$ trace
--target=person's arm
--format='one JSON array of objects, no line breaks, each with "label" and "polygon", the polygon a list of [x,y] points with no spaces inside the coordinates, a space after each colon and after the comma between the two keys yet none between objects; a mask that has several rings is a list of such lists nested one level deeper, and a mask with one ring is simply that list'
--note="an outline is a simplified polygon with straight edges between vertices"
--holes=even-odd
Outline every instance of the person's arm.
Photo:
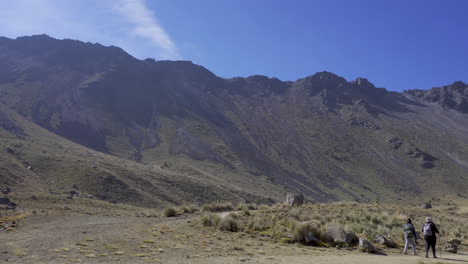
[{"label": "person's arm", "polygon": [[416,233],[414,225],[413,226],[412,230],[415,240],[417,240],[417,233]]},{"label": "person's arm", "polygon": [[433,230],[432,231],[438,234],[439,234],[439,231],[434,223],[432,224],[432,228]]}]

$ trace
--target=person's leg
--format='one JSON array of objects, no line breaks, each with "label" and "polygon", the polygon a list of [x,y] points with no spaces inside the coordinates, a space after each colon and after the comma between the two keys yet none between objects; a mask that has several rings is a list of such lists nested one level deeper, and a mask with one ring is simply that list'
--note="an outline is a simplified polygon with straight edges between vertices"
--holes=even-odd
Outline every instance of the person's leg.
[{"label": "person's leg", "polygon": [[411,238],[410,242],[411,242],[413,253],[413,255],[416,255],[416,247],[415,238],[413,238],[415,237]]},{"label": "person's leg", "polygon": [[425,241],[425,256],[427,259],[429,250],[430,244],[429,237],[424,237]]},{"label": "person's leg", "polygon": [[431,242],[432,250],[434,259],[435,257],[436,259],[436,237],[434,236]]},{"label": "person's leg", "polygon": [[405,254],[407,254],[407,252],[409,241],[408,242],[409,238],[405,237],[404,253]]}]

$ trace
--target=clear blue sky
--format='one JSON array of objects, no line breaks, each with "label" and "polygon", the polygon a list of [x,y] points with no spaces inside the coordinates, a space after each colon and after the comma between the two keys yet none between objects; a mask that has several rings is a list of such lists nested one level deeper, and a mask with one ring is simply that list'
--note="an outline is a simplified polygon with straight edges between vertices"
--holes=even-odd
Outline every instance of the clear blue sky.
[{"label": "clear blue sky", "polygon": [[333,72],[350,80],[360,77],[366,77],[377,86],[399,91],[412,88],[425,89],[448,84],[460,80],[468,83],[468,1],[460,0],[433,1],[427,0],[358,0],[325,1],[273,0],[107,0],[98,1],[44,0],[16,1],[0,0],[0,25],[0,34],[9,37],[45,33],[58,38],[69,38],[120,46],[138,58],[175,59],[190,60],[207,68],[222,77],[246,76],[260,74],[292,81],[324,70]]}]

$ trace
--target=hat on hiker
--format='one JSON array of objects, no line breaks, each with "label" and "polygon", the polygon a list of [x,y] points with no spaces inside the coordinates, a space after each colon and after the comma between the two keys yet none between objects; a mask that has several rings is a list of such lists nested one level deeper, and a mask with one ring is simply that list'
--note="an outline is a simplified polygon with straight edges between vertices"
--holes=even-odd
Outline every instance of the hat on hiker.
[{"label": "hat on hiker", "polygon": [[426,222],[432,222],[432,218],[430,217],[426,217]]}]

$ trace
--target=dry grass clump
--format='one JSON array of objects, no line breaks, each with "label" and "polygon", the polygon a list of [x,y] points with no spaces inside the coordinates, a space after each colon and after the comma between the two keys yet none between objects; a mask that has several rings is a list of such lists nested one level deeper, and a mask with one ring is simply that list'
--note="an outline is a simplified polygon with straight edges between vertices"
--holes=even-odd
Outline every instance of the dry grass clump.
[{"label": "dry grass clump", "polygon": [[215,227],[222,231],[237,232],[241,230],[242,230],[241,224],[238,219],[236,215],[232,214],[229,215],[224,217],[220,217],[218,214],[212,213],[204,213],[201,217],[201,222],[203,226]]},{"label": "dry grass clump", "polygon": [[215,203],[210,203],[202,205],[201,210],[203,212],[221,212],[232,211],[234,208],[232,204],[231,203],[227,203],[213,202]]},{"label": "dry grass clump", "polygon": [[223,231],[237,232],[241,230],[241,227],[237,219],[230,215],[226,216],[227,217],[222,218],[218,225],[218,228]]},{"label": "dry grass clump", "polygon": [[271,229],[271,222],[267,221],[259,216],[255,216],[249,220],[248,225],[247,225],[250,230],[259,231],[264,231],[270,229]]},{"label": "dry grass clump", "polygon": [[192,214],[198,212],[199,210],[198,208],[192,205],[183,205],[185,206],[181,206],[180,209],[179,208],[181,214]]},{"label": "dry grass clump", "polygon": [[319,224],[315,222],[307,222],[303,223],[297,222],[292,222],[291,227],[291,235],[292,233],[291,241],[294,242],[303,243],[307,243],[320,244],[320,241],[322,241],[324,236]]},{"label": "dry grass clump", "polygon": [[166,217],[173,217],[177,216],[177,210],[173,207],[165,207],[163,211],[163,215]]},{"label": "dry grass clump", "polygon": [[222,218],[218,215],[213,213],[204,213],[203,215],[202,213],[201,219],[202,225],[205,226],[216,227],[220,221],[221,219]]}]

